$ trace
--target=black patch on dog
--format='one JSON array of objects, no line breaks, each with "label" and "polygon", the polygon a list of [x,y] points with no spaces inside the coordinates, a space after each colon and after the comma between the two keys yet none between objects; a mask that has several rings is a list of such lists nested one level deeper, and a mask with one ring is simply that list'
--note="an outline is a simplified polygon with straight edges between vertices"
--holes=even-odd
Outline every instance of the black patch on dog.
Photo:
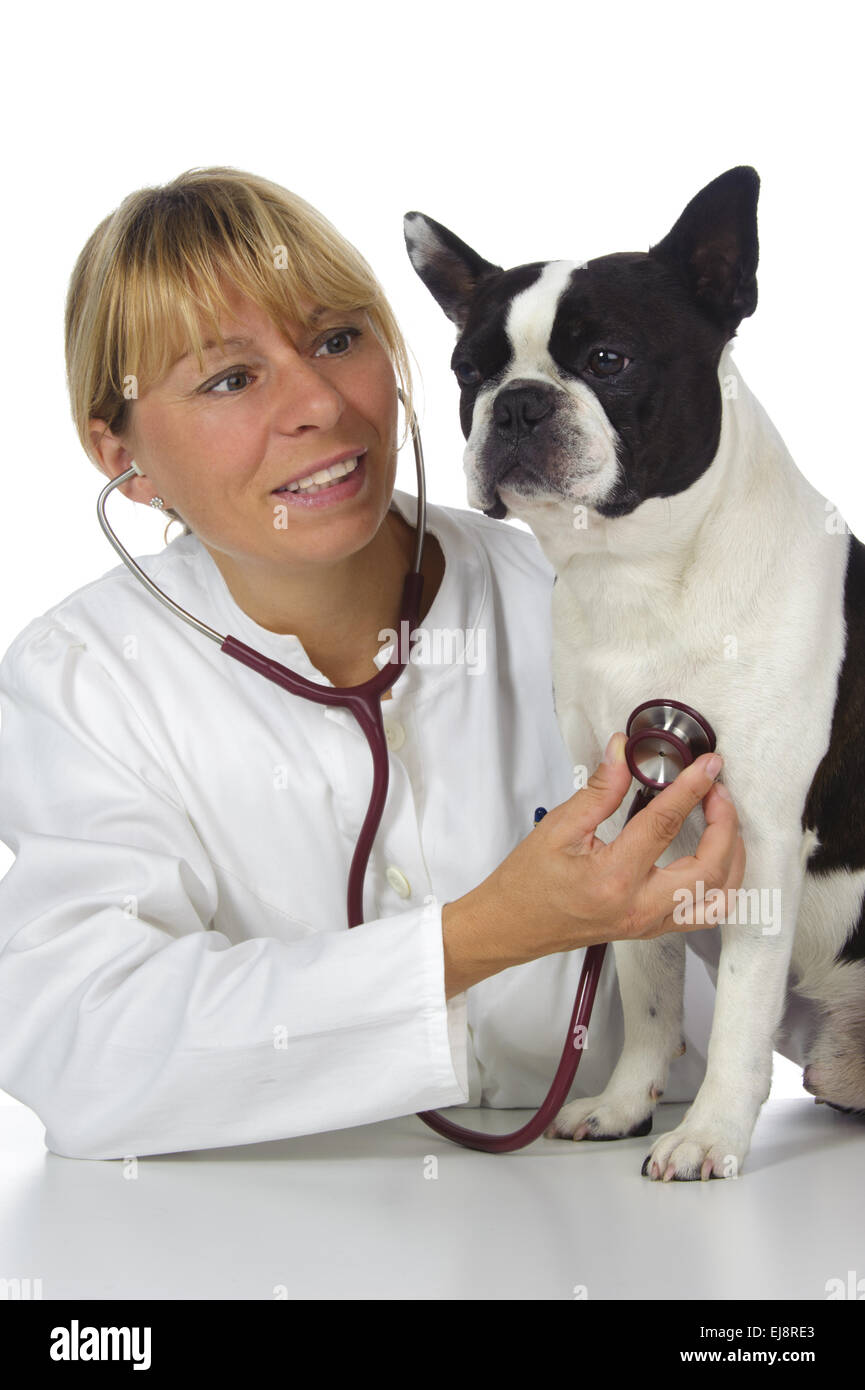
[{"label": "black patch on dog", "polygon": [[[803,830],[813,829],[821,842],[808,859],[805,872],[816,876],[844,869],[855,871],[865,868],[865,659],[865,545],[850,534],[844,596],[844,615],[846,627],[846,646],[840,671],[828,748],[817,769],[809,790],[801,820]],[[865,959],[865,905],[852,932],[836,958],[836,964]]]},{"label": "black patch on dog", "polygon": [[513,299],[537,281],[545,265],[538,261],[489,277],[479,284],[470,302],[464,329],[453,353],[450,364],[459,381],[459,372],[468,368],[477,370],[479,381],[465,385],[461,383],[460,422],[465,438],[470,434],[474,402],[481,385],[487,385],[503,378],[512,358],[512,346],[503,326]]}]

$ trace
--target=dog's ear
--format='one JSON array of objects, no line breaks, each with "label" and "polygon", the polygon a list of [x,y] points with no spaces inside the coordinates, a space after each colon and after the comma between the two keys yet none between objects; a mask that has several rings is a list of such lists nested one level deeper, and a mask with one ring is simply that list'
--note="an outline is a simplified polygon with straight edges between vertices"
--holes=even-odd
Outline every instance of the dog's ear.
[{"label": "dog's ear", "polygon": [[737,166],[720,175],[694,197],[664,239],[650,248],[650,254],[671,266],[687,285],[698,304],[732,337],[742,318],[752,315],[757,305],[756,271],[758,260],[757,207],[760,179],[751,166]]},{"label": "dog's ear", "polygon": [[445,313],[461,333],[465,325],[470,303],[478,284],[490,274],[501,273],[502,268],[485,260],[444,226],[419,212],[413,211],[404,216],[404,233],[409,256],[415,270]]}]

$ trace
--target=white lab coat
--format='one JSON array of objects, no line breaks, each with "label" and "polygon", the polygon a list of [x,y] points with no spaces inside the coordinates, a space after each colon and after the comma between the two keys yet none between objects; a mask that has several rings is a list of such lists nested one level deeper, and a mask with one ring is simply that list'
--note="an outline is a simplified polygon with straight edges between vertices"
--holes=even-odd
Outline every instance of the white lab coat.
[{"label": "white lab coat", "polygon": [[[347,930],[346,875],[368,800],[372,768],[367,743],[348,710],[303,701],[231,659],[152,598],[122,563],[52,607],[17,635],[0,665],[0,836],[18,856],[0,885],[0,1086],[33,1109],[46,1126],[46,1147],[70,1158],[108,1158],[249,1143],[342,1128],[453,1105],[539,1106],[561,1055],[584,951],[559,954],[504,971],[445,1001],[440,906],[477,886],[531,829],[536,806],[553,807],[573,794],[572,768],[555,720],[550,678],[550,569],[532,535],[477,513],[429,504],[428,529],[441,543],[447,569],[423,628],[474,633],[475,644],[408,665],[383,707],[389,738],[390,791],[365,882],[363,925]],[[139,561],[159,585],[193,615],[321,682],[296,636],[269,633],[238,608],[210,555],[193,535]],[[600,1093],[616,1062],[624,1035],[612,950],[608,951],[573,1096]],[[688,1020],[686,1054],[673,1063],[665,1100],[692,1099],[704,1071],[713,991],[702,965],[691,961],[688,981],[702,993]],[[397,490],[392,505],[414,526],[416,499]]]}]

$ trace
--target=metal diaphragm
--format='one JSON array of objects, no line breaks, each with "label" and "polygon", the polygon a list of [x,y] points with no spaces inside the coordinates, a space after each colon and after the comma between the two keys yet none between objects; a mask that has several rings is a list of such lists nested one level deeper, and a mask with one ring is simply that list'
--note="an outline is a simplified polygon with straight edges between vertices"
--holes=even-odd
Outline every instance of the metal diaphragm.
[{"label": "metal diaphragm", "polygon": [[632,712],[626,727],[628,738],[625,754],[631,774],[646,787],[658,791],[669,785],[683,769],[704,753],[713,751],[716,745],[715,734],[707,720],[691,707],[668,699],[655,699],[643,703]]}]

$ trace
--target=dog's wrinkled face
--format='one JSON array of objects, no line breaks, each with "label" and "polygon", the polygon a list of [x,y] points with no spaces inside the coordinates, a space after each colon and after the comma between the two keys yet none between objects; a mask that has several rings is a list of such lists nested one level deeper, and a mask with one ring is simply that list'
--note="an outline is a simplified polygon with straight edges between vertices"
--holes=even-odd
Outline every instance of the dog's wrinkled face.
[{"label": "dog's wrinkled face", "polygon": [[506,271],[484,260],[446,228],[417,212],[405,216],[405,235],[413,266],[460,332],[451,364],[460,386],[469,504],[499,518],[511,512],[530,521],[533,504],[554,502],[586,505],[605,517],[625,516],[650,497],[665,497],[685,490],[707,469],[717,449],[722,412],[717,367],[723,347],[756,304],[756,206],[759,184],[755,170],[743,166],[720,176],[692,200],[668,236],[648,252],[615,253],[584,262],[538,262]]}]

